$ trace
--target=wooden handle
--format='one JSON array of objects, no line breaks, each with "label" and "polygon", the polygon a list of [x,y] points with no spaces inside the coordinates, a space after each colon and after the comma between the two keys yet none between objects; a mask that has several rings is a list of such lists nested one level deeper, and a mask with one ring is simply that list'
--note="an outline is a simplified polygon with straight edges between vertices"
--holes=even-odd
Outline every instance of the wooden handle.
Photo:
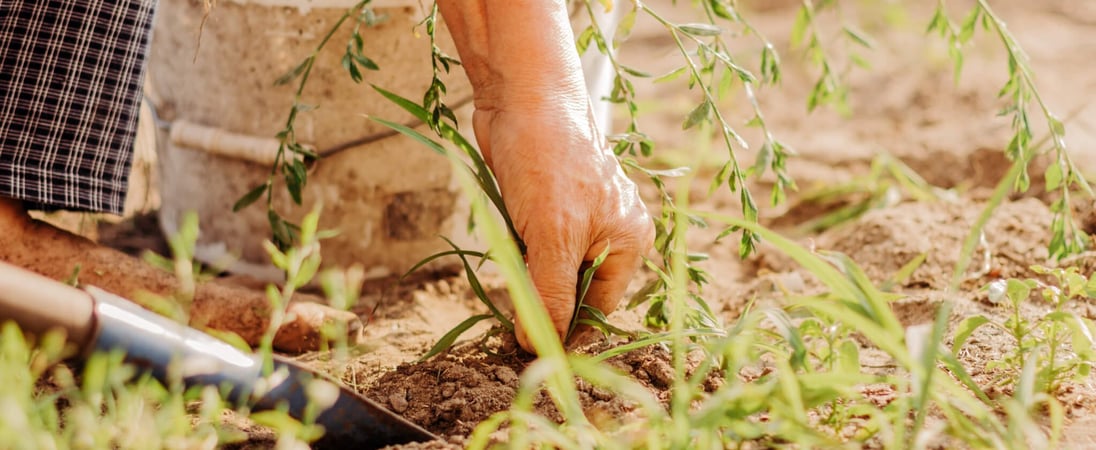
[{"label": "wooden handle", "polygon": [[81,351],[89,345],[95,334],[94,304],[90,295],[83,291],[46,277],[0,261],[0,323],[13,319],[25,333],[40,335],[52,329],[61,329],[66,333],[68,341],[77,344]]}]

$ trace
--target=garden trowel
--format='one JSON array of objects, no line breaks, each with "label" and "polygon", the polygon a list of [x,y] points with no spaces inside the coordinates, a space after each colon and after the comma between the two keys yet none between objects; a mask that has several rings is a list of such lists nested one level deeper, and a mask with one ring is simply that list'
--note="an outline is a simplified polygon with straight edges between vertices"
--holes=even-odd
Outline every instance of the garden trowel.
[{"label": "garden trowel", "polygon": [[264,376],[260,356],[240,350],[197,330],[182,325],[146,310],[127,300],[94,287],[81,290],[25,270],[0,262],[0,323],[13,319],[27,333],[39,335],[53,329],[64,330],[69,341],[79,347],[79,357],[85,357],[94,351],[125,351],[125,360],[166,382],[169,372],[179,375],[186,385],[208,385],[221,387],[229,402],[258,411],[284,407],[292,417],[302,421],[309,401],[330,405],[314,421],[325,428],[324,436],[314,444],[317,448],[377,448],[389,445],[438,439],[434,435],[332,380],[284,358],[274,355],[273,371]]}]

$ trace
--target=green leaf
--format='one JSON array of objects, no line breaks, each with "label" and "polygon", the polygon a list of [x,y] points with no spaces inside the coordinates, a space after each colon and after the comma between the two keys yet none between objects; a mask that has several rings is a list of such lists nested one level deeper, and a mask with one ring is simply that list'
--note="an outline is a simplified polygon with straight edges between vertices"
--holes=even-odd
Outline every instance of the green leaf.
[{"label": "green leaf", "polygon": [[870,49],[874,48],[868,37],[851,27],[845,26],[843,29],[844,34],[855,42],[863,47]]},{"label": "green leaf", "polygon": [[620,69],[624,72],[640,78],[649,78],[652,76],[650,73],[646,72],[624,65],[620,65]]},{"label": "green leaf", "polygon": [[705,100],[690,112],[686,120],[682,125],[682,129],[686,130],[702,122],[708,121],[711,110],[711,103]]},{"label": "green leaf", "polygon": [[577,321],[580,324],[590,326],[602,332],[607,337],[611,335],[630,337],[634,337],[638,334],[619,328],[610,323],[605,315],[598,309],[588,305],[582,305],[580,312],[590,318],[582,318]]},{"label": "green leaf", "polygon": [[284,85],[289,83],[301,75],[307,68],[312,61],[312,57],[310,57],[305,59],[295,67],[278,78],[274,81],[274,85],[277,86]]},{"label": "green leaf", "polygon": [[859,348],[856,342],[852,340],[846,340],[839,346],[839,367],[842,372],[848,374],[857,374],[861,372],[859,353]]},{"label": "green leaf", "polygon": [[256,201],[266,192],[268,185],[266,184],[261,184],[242,196],[233,206],[232,211],[237,212],[247,207]]},{"label": "green leaf", "polygon": [[595,31],[594,27],[591,25],[584,29],[579,35],[576,39],[576,47],[578,55],[583,55],[587,50],[592,39],[594,37]]},{"label": "green leaf", "polygon": [[637,8],[633,8],[620,19],[613,37],[613,48],[619,48],[622,43],[629,37],[634,26],[637,14]]},{"label": "green leaf", "polygon": [[1062,122],[1049,113],[1047,118],[1049,127],[1052,133],[1059,136],[1065,136],[1065,128]]},{"label": "green leaf", "polygon": [[570,337],[578,323],[579,314],[585,301],[586,295],[592,282],[596,272],[610,253],[610,245],[606,245],[605,249],[592,261],[589,267],[583,272],[575,305],[570,325],[566,334],[565,340]]},{"label": "green leaf", "polygon": [[722,29],[715,25],[707,23],[689,23],[678,25],[678,29],[687,34],[700,37],[711,36],[717,36],[722,33]]},{"label": "green leaf", "polygon": [[1053,163],[1049,164],[1044,173],[1045,182],[1046,184],[1045,188],[1048,192],[1054,190],[1062,186],[1063,176],[1061,165],[1056,161]]},{"label": "green leaf", "polygon": [[467,318],[440,338],[430,350],[416,361],[421,362],[450,348],[458,337],[478,323],[484,320],[490,319],[495,316],[491,314],[481,314]]},{"label": "green leaf", "polygon": [[430,262],[445,256],[456,255],[461,255],[477,257],[482,259],[487,257],[484,253],[476,251],[464,250],[457,249],[459,250],[452,250],[442,251],[429,256],[418,262],[404,273],[400,278],[401,281],[417,270]]},{"label": "green leaf", "polygon": [[960,32],[958,37],[959,43],[965,43],[969,41],[973,35],[976,29],[978,19],[982,11],[981,7],[975,7],[966,18],[961,26]]},{"label": "green leaf", "polygon": [[668,73],[658,77],[653,80],[656,83],[671,81],[679,77],[686,72],[686,67],[682,66]]},{"label": "green leaf", "polygon": [[972,333],[984,324],[989,323],[989,319],[982,315],[974,315],[966,318],[960,322],[956,329],[952,345],[952,353],[957,355],[961,348]]},{"label": "green leaf", "polygon": [[399,95],[386,90],[375,85],[371,85],[372,88],[387,99],[411,114],[424,123],[430,123],[430,114],[425,108],[414,102]]},{"label": "green leaf", "polygon": [[411,138],[425,145],[432,150],[443,155],[447,154],[447,150],[439,143],[424,135],[418,131],[404,125],[375,117],[371,116],[368,119],[386,126]]},{"label": "green leaf", "polygon": [[359,70],[349,54],[344,54],[344,55],[341,61],[343,66],[348,72],[352,80],[356,83],[360,83],[362,80],[362,76]]},{"label": "green leaf", "polygon": [[939,31],[942,38],[946,35],[948,24],[947,16],[945,15],[942,7],[938,6],[935,11],[933,16],[929,24],[926,29],[926,34],[935,31]]},{"label": "green leaf", "polygon": [[1014,279],[1008,279],[1006,287],[1006,295],[1014,306],[1018,305],[1029,297],[1032,287],[1023,281]]},{"label": "green leaf", "polygon": [[[513,324],[493,303],[486,293],[474,270],[462,251],[456,254],[462,261],[465,270],[465,274],[470,286],[477,297],[490,310],[493,315],[509,331],[515,330]],[[446,237],[440,237],[444,240],[455,250],[461,250],[458,246]]]},{"label": "green leaf", "polygon": [[380,69],[378,65],[374,61],[360,53],[352,53],[352,56],[356,62],[367,69],[376,71]]},{"label": "green leaf", "polygon": [[790,39],[791,46],[794,48],[802,44],[806,35],[808,26],[811,18],[811,14],[807,6],[803,5],[799,9],[794,23],[792,29]]},{"label": "green leaf", "polygon": [[268,210],[268,221],[271,227],[274,240],[274,243],[281,249],[287,248],[292,243],[293,239],[292,234],[286,221],[279,216],[274,210]]}]

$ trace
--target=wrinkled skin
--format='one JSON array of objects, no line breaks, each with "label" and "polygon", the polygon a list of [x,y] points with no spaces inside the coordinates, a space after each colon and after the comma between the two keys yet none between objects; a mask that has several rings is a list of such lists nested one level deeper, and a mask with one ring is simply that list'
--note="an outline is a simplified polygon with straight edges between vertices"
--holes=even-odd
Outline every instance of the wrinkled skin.
[{"label": "wrinkled skin", "polygon": [[[474,130],[481,151],[498,180],[503,199],[518,231],[528,248],[527,262],[530,275],[558,333],[564,334],[573,315],[580,268],[609,247],[609,255],[595,275],[585,302],[607,314],[615,309],[653,239],[653,226],[633,182],[626,177],[594,122],[578,56],[572,38],[565,2],[542,0],[445,0],[437,2],[452,34],[475,95]],[[524,349],[533,350],[519,322],[516,336]]]}]

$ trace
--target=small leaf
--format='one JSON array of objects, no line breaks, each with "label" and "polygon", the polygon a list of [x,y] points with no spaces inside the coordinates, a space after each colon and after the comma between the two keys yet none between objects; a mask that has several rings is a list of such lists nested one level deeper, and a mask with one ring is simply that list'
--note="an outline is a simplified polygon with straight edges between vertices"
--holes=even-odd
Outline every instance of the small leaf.
[{"label": "small leaf", "polygon": [[709,36],[717,36],[721,34],[723,30],[719,27],[708,23],[688,23],[679,25],[678,24],[678,29],[687,34],[700,37]]},{"label": "small leaf", "polygon": [[1028,298],[1032,289],[1031,285],[1019,280],[1013,279],[1008,279],[1006,287],[1006,295],[1013,304],[1013,305],[1017,305]]},{"label": "small leaf", "polygon": [[1065,136],[1065,128],[1062,122],[1058,119],[1052,115],[1048,115],[1048,124],[1050,129],[1052,133],[1058,136]]},{"label": "small leaf", "polygon": [[851,27],[847,26],[843,28],[843,32],[851,39],[858,44],[866,48],[871,49],[873,48],[873,46],[869,39],[864,35],[858,31]]},{"label": "small leaf", "polygon": [[591,41],[594,36],[595,31],[592,25],[584,29],[579,35],[576,39],[576,47],[578,55],[583,55],[588,48]]},{"label": "small leaf", "polygon": [[439,143],[415,130],[402,124],[397,123],[374,117],[369,117],[370,120],[379,123],[416,140],[438,153],[443,155],[447,154],[447,150]]},{"label": "small leaf", "polygon": [[707,101],[704,101],[691,111],[682,126],[682,129],[688,129],[700,123],[708,120],[711,109],[711,103]]},{"label": "small leaf", "polygon": [[578,323],[579,315],[581,308],[584,304],[587,293],[591,285],[596,272],[610,253],[610,246],[606,245],[605,249],[591,262],[589,266],[583,273],[579,287],[577,298],[570,325],[566,334],[565,339],[570,337]]},{"label": "small leaf", "polygon": [[360,83],[362,80],[362,76],[359,70],[349,54],[344,54],[342,61],[342,65],[348,72],[352,80],[356,83]]},{"label": "small leaf", "polygon": [[308,66],[312,60],[312,56],[304,60],[295,67],[278,78],[274,81],[274,85],[277,86],[288,84],[302,74]]},{"label": "small leaf", "polygon": [[637,77],[644,78],[649,78],[652,76],[650,73],[639,70],[625,65],[621,65],[620,68],[623,72],[630,74]]},{"label": "small leaf", "polygon": [[899,285],[904,285],[916,270],[923,264],[927,257],[927,251],[916,256],[904,265],[894,274],[890,278],[887,282],[884,282],[883,290],[889,290],[888,287],[893,287]]},{"label": "small leaf", "polygon": [[291,179],[291,175],[286,174],[286,186],[292,200],[296,205],[301,205],[303,200],[302,195],[301,184]]},{"label": "small leaf", "polygon": [[960,43],[965,43],[969,41],[973,35],[976,29],[978,19],[982,11],[981,7],[975,7],[963,22],[958,39]]},{"label": "small leaf", "polygon": [[957,355],[961,348],[972,333],[985,324],[989,322],[989,319],[982,315],[977,315],[966,318],[960,322],[956,329],[952,345],[952,353]]},{"label": "small leaf", "polygon": [[613,37],[613,48],[619,48],[622,43],[629,37],[634,26],[637,14],[637,8],[633,8],[620,19]]},{"label": "small leaf", "polygon": [[293,242],[292,234],[287,223],[273,210],[268,210],[268,221],[271,227],[274,240],[274,242],[279,249],[285,249]]},{"label": "small leaf", "polygon": [[352,55],[355,60],[362,66],[370,70],[374,70],[375,71],[380,69],[378,65],[374,61],[360,53],[353,53]]},{"label": "small leaf", "polygon": [[245,208],[258,200],[267,189],[267,184],[263,184],[254,188],[239,199],[233,206],[232,211],[237,212]]},{"label": "small leaf", "polygon": [[429,123],[430,115],[428,111],[416,103],[408,99],[379,87],[375,85],[372,85],[373,89],[389,100],[391,101],[423,122]]},{"label": "small leaf", "polygon": [[630,332],[615,326],[611,324],[603,313],[599,309],[586,305],[582,305],[581,312],[590,317],[577,320],[579,324],[587,325],[599,330],[607,337],[611,335],[630,337],[635,337],[636,333]]},{"label": "small leaf", "polygon": [[794,48],[802,44],[806,35],[810,19],[811,14],[807,6],[803,5],[799,9],[794,23],[792,29],[790,39],[791,46]]},{"label": "small leaf", "polygon": [[679,77],[686,72],[686,67],[682,66],[668,73],[658,77],[653,80],[655,83],[659,83],[673,80]]}]

